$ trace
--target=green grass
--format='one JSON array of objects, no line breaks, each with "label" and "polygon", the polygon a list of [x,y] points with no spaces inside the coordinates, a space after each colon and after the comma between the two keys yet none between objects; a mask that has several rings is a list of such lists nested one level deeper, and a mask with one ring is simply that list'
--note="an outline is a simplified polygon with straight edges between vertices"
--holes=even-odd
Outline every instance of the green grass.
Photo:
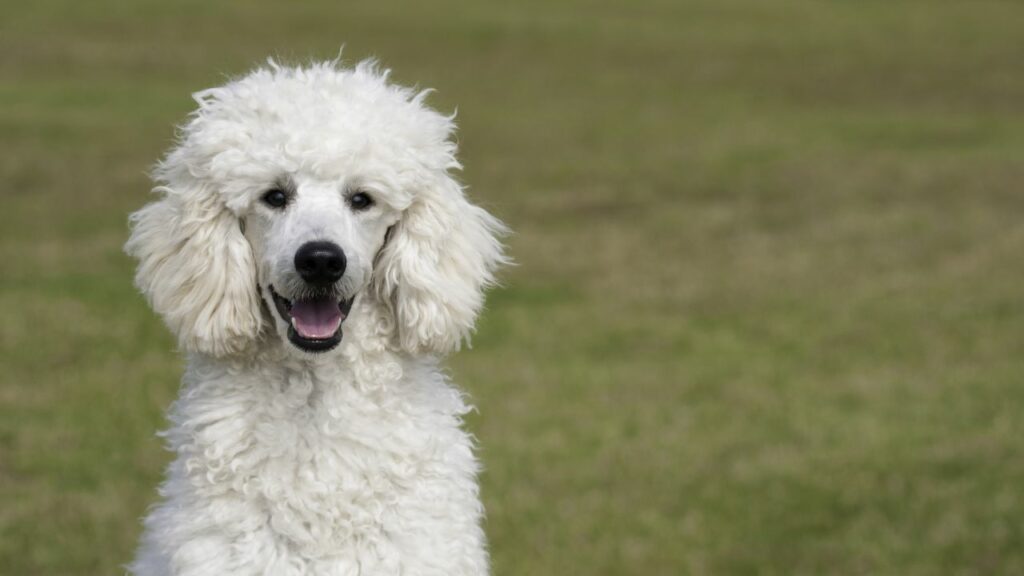
[{"label": "green grass", "polygon": [[292,60],[333,57],[344,42],[347,61],[378,55],[401,82],[437,88],[434,105],[459,111],[465,178],[475,197],[516,229],[509,248],[520,265],[503,273],[505,287],[492,293],[472,349],[451,359],[452,370],[480,407],[470,422],[487,469],[482,479],[495,574],[1024,574],[1024,265],[1024,42],[1024,5],[1014,2],[757,0],[370,3],[345,8],[335,2],[69,2],[4,2],[0,24],[0,456],[0,572],[7,574],[116,574],[128,560],[167,457],[154,433],[176,391],[181,365],[170,336],[131,286],[132,263],[121,253],[128,213],[147,202],[147,172],[193,104],[188,95],[275,55]]}]

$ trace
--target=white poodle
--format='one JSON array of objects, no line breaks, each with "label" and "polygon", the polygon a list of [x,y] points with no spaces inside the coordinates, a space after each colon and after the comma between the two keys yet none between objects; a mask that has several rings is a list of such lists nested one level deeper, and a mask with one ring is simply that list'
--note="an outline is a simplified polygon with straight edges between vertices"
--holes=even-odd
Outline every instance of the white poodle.
[{"label": "white poodle", "polygon": [[170,411],[169,448],[177,455],[160,490],[162,501],[147,516],[140,549],[129,570],[138,575],[480,575],[488,572],[472,438],[459,427],[470,406],[437,365],[469,335],[495,268],[506,261],[499,240],[504,225],[466,199],[451,171],[458,169],[453,120],[423,105],[427,93],[394,86],[372,62],[345,69],[332,62],[298,69],[271,64],[241,79],[197,94],[198,108],[181,130],[180,142],[155,169],[159,199],[134,214],[127,252],[139,260],[136,283],[188,353],[181,395]]}]

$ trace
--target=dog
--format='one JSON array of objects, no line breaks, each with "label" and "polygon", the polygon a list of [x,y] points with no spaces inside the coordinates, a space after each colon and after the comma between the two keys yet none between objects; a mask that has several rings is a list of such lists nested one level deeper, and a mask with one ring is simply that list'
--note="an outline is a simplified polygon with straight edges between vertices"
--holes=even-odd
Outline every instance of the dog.
[{"label": "dog", "polygon": [[170,428],[162,434],[175,457],[159,490],[161,501],[148,512],[139,549],[128,571],[139,576],[264,575],[483,575],[489,571],[473,441],[460,425],[470,406],[438,364],[468,339],[498,267],[509,262],[501,240],[508,230],[499,220],[469,201],[453,173],[459,169],[453,119],[426,106],[427,93],[395,85],[373,60],[348,68],[336,61],[289,67],[271,61],[245,76],[194,95],[198,107],[181,128],[178,142],[154,169],[156,199],[131,216],[126,252],[138,261],[135,283],[172,332],[187,359],[180,395],[169,411]]}]

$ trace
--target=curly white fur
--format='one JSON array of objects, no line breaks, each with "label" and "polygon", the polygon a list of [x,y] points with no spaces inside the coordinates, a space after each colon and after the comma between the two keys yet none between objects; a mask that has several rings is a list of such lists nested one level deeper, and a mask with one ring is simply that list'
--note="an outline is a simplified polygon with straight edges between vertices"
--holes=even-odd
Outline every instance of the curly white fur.
[{"label": "curly white fur", "polygon": [[[166,439],[176,457],[160,490],[162,501],[147,516],[140,550],[129,571],[139,575],[480,575],[488,571],[472,441],[459,425],[469,406],[438,368],[438,360],[468,337],[495,268],[506,261],[499,240],[504,227],[486,212],[470,204],[449,172],[457,168],[452,119],[424,106],[425,94],[394,86],[371,62],[346,70],[334,62],[294,69],[271,63],[241,79],[196,95],[199,108],[182,129],[181,140],[156,170],[158,200],[134,214],[126,250],[139,260],[136,283],[187,351],[188,361],[180,398],[172,407]],[[326,237],[344,248],[349,264],[339,291],[355,298],[338,347],[317,355],[299,349],[286,338],[288,324],[269,301],[269,285],[292,286],[291,255],[301,242]],[[274,212],[260,202],[261,194],[286,180],[295,200],[287,210]],[[355,214],[345,203],[346,194],[355,189],[372,194],[375,209]]]}]

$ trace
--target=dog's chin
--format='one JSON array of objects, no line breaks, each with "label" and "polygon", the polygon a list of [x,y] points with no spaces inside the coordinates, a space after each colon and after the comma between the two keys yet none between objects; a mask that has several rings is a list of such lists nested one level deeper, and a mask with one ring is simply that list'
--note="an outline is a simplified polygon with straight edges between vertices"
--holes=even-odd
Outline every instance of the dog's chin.
[{"label": "dog's chin", "polygon": [[344,334],[340,326],[335,333],[326,338],[308,338],[300,336],[293,326],[289,324],[287,331],[288,340],[296,347],[301,350],[308,353],[321,353],[329,351],[335,348],[341,341]]},{"label": "dog's chin", "polygon": [[351,309],[355,296],[339,300],[326,296],[317,299],[294,302],[283,297],[274,290],[273,286],[268,286],[274,305],[274,309],[287,326],[287,336],[290,343],[303,352],[316,354],[333,350],[342,340],[343,334],[342,325]]}]

